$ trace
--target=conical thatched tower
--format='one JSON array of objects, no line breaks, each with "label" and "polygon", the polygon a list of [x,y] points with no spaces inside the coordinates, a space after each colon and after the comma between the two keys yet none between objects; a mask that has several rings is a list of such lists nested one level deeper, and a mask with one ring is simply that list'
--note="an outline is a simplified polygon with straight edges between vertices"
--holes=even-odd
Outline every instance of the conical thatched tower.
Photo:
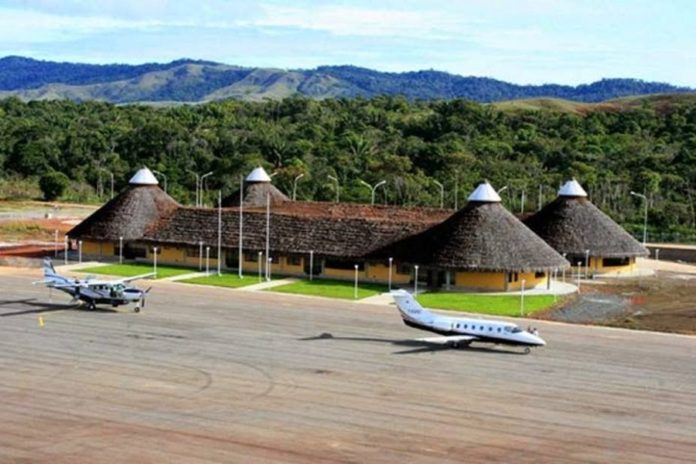
[{"label": "conical thatched tower", "polygon": [[114,250],[122,239],[124,243],[135,241],[141,238],[147,230],[161,219],[178,208],[179,204],[160,188],[157,180],[148,168],[143,167],[130,179],[128,187],[71,230],[68,234],[69,238],[83,241],[83,255],[114,256]]},{"label": "conical thatched tower", "polygon": [[[243,190],[243,207],[266,207],[267,197],[269,194],[272,205],[291,200],[275,187],[271,182],[271,178],[262,167],[259,166],[251,171],[245,180]],[[230,207],[238,207],[240,204],[240,192],[239,190],[222,200],[223,206]]]},{"label": "conical thatched tower", "polygon": [[526,225],[556,250],[565,255],[573,266],[580,262],[583,267],[587,265],[588,271],[593,273],[633,271],[636,256],[646,256],[649,252],[622,228],[587,199],[587,194],[576,180],[572,179],[564,184],[559,191],[559,196],[537,213],[525,220]]},{"label": "conical thatched tower", "polygon": [[470,196],[468,204],[462,209],[443,222],[415,235],[389,245],[378,252],[379,257],[393,257],[397,262],[418,265],[432,273],[446,273],[444,281],[457,287],[479,288],[497,290],[520,288],[523,278],[527,288],[546,283],[549,270],[569,267],[564,259],[501,205],[501,198],[488,182],[479,185]]}]

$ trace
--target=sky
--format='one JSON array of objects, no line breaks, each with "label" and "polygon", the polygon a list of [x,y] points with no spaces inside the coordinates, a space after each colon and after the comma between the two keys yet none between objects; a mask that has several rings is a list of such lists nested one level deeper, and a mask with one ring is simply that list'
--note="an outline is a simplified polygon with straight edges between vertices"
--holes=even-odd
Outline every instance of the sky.
[{"label": "sky", "polygon": [[466,76],[486,76],[520,84],[558,83],[575,85],[605,78],[628,77],[696,87],[696,9],[692,0],[353,0],[335,1],[287,0],[240,0],[0,0],[0,56],[17,55],[47,60],[92,63],[125,63],[166,62],[181,58],[202,59],[243,66],[309,69],[323,65],[352,65],[393,72],[433,69]]}]

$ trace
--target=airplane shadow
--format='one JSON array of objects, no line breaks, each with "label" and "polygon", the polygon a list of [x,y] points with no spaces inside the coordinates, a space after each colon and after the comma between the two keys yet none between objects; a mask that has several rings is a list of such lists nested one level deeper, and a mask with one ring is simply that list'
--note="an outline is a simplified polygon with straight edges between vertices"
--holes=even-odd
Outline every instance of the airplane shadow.
[{"label": "airplane shadow", "polygon": [[48,312],[67,310],[86,311],[102,313],[115,313],[118,311],[107,308],[98,308],[91,310],[81,305],[71,304],[59,304],[38,302],[33,298],[28,299],[14,300],[0,300],[0,311],[2,311],[2,307],[5,306],[14,304],[23,306],[27,306],[32,309],[22,310],[4,313],[0,313],[0,317],[19,316],[29,314],[36,314]]},{"label": "airplane shadow", "polygon": [[317,336],[300,338],[300,341],[335,340],[344,341],[359,341],[381,343],[387,343],[395,346],[404,347],[414,347],[411,349],[407,349],[394,352],[392,354],[400,355],[407,354],[430,353],[452,350],[466,351],[489,354],[525,355],[527,353],[490,347],[472,346],[460,346],[456,348],[448,344],[436,343],[423,340],[410,339],[404,340],[397,340],[381,338],[367,337],[347,337],[335,336],[327,331]]}]

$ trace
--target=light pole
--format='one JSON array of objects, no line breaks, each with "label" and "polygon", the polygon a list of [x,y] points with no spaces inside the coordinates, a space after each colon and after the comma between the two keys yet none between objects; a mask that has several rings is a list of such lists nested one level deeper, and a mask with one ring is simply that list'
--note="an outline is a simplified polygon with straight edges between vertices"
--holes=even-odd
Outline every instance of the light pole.
[{"label": "light pole", "polygon": [[392,288],[392,270],[393,258],[391,257],[389,257],[388,262],[389,260],[388,279],[388,288],[390,292]]},{"label": "light pole", "polygon": [[416,265],[414,267],[415,272],[414,285],[414,297],[418,296],[417,295],[418,287],[418,271],[419,267],[420,266]]},{"label": "light pole", "polygon": [[[566,280],[566,273],[565,266],[562,271],[562,280],[565,284]],[[562,253],[562,257],[567,261],[566,257],[567,253],[563,252],[565,253]],[[571,281],[572,279],[572,274],[571,275]],[[570,271],[572,272],[572,270]]]},{"label": "light pole", "polygon": [[114,176],[112,172],[109,172],[110,178],[110,198],[113,199],[114,195]]},{"label": "light pole", "polygon": [[122,264],[123,260],[123,237],[121,236],[119,236],[119,264]]},{"label": "light pole", "polygon": [[520,311],[520,317],[524,317],[524,302],[525,286],[526,280],[522,278],[521,282],[521,286]]},{"label": "light pole", "polygon": [[68,263],[68,257],[69,239],[67,235],[65,235],[64,238],[64,264],[67,265]]},{"label": "light pole", "polygon": [[643,240],[642,242],[644,246],[645,246],[647,239],[647,226],[648,206],[647,197],[643,194],[637,193],[633,191],[630,192],[631,195],[639,197],[643,199],[645,207],[644,208],[644,219],[643,236]]},{"label": "light pole", "polygon": [[206,276],[209,276],[209,266],[210,250],[210,246],[206,246]]},{"label": "light pole", "polygon": [[266,280],[270,282],[272,273],[271,274],[272,261],[272,257],[268,257],[267,273]]},{"label": "light pole", "polygon": [[355,264],[354,267],[355,270],[354,275],[354,299],[357,299],[358,297],[358,264]]},{"label": "light pole", "polygon": [[581,269],[582,263],[583,262],[579,261],[577,263],[577,282],[578,292],[580,291],[580,287]]},{"label": "light pole", "polygon": [[504,186],[498,190],[497,191],[498,195],[499,194],[507,189],[508,189],[508,187],[510,186],[506,185]]},{"label": "light pole", "polygon": [[538,205],[538,210],[539,212],[542,208],[543,198],[543,184],[539,184],[539,188]]},{"label": "light pole", "polygon": [[[266,212],[266,226],[265,249],[265,256],[270,259],[270,193],[267,193]],[[266,266],[266,277],[268,281],[269,279],[268,266]]]},{"label": "light pole", "polygon": [[54,258],[57,258],[58,254],[58,246],[59,248],[58,241],[58,230],[55,230],[54,233]]},{"label": "light pole", "polygon": [[82,246],[83,242],[84,241],[80,240],[78,242],[78,263],[82,264]]},{"label": "light pole", "polygon": [[158,247],[154,247],[153,250],[154,253],[153,258],[154,277],[157,278],[157,257]]},{"label": "light pole", "polygon": [[218,257],[217,262],[217,275],[221,277],[221,268],[222,256],[221,252],[222,230],[222,205],[221,203],[222,199],[221,195],[221,191],[219,191],[218,202],[218,229],[217,246],[218,250],[217,257]]},{"label": "light pole", "polygon": [[203,187],[205,184],[205,179],[213,174],[213,172],[212,171],[202,175],[200,178],[200,183],[199,204],[198,206],[202,207],[203,205]]},{"label": "light pole", "polygon": [[443,209],[444,207],[444,188],[443,184],[436,180],[433,180],[433,183],[437,185],[439,187],[440,191],[440,209]]},{"label": "light pole", "polygon": [[258,254],[258,279],[260,283],[262,280],[262,266],[263,252],[259,251]]},{"label": "light pole", "polygon": [[588,279],[589,271],[589,255],[590,251],[591,250],[587,249],[585,251],[585,279]]},{"label": "light pole", "polygon": [[520,213],[524,213],[525,203],[525,195],[526,191],[523,189],[522,188],[521,197]]},{"label": "light pole", "polygon": [[331,180],[333,180],[336,184],[336,203],[338,203],[340,198],[340,189],[339,182],[337,178],[331,175],[326,176]]},{"label": "light pole", "polygon": [[296,200],[296,196],[297,184],[300,179],[306,175],[303,173],[301,174],[300,174],[294,178],[293,185],[292,200],[294,201]]},{"label": "light pole", "polygon": [[203,241],[199,241],[199,271],[202,271],[203,267]]},{"label": "light pole", "polygon": [[313,279],[313,267],[314,255],[314,251],[312,250],[310,250],[309,255],[309,278],[311,282]]},{"label": "light pole", "polygon": [[167,176],[164,174],[156,170],[153,170],[152,172],[164,178],[164,190],[166,194],[167,192]]},{"label": "light pole", "polygon": [[455,171],[454,191],[454,210],[457,211],[458,209],[458,171]]},{"label": "light pole", "polygon": [[244,180],[243,176],[240,176],[240,193],[239,216],[239,232],[238,255],[238,276],[241,280],[243,277],[243,194]]},{"label": "light pole", "polygon": [[385,184],[386,184],[386,180],[383,180],[379,182],[373,186],[362,180],[358,180],[359,182],[367,187],[371,190],[371,205],[374,205],[375,201],[375,193],[377,188]]},{"label": "light pole", "polygon": [[196,178],[195,197],[195,206],[198,207],[199,201],[199,191],[200,175],[197,173],[192,173],[194,174]]}]

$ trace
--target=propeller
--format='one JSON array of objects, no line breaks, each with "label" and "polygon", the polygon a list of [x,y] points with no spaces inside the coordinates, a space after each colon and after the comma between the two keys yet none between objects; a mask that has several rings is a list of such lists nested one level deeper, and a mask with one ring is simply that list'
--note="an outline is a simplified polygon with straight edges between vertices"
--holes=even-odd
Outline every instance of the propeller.
[{"label": "propeller", "polygon": [[141,292],[141,297],[139,306],[141,309],[145,307],[146,296],[152,288],[153,287],[149,287],[149,288]]}]

